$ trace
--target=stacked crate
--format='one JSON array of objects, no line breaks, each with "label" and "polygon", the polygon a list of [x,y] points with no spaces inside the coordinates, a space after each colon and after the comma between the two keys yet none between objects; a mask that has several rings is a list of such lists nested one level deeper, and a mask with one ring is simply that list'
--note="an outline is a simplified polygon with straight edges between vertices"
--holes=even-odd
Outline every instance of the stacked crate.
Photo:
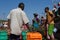
[{"label": "stacked crate", "polygon": [[40,33],[36,32],[28,32],[27,35],[27,40],[42,40],[42,35]]},{"label": "stacked crate", "polygon": [[6,30],[0,30],[0,40],[8,40],[8,34]]},{"label": "stacked crate", "polygon": [[22,33],[22,39],[25,40],[26,40],[26,32],[24,30]]},{"label": "stacked crate", "polygon": [[29,32],[29,30],[24,30],[26,31],[22,31],[22,39],[25,40],[28,38],[25,36],[27,36],[27,32]]}]

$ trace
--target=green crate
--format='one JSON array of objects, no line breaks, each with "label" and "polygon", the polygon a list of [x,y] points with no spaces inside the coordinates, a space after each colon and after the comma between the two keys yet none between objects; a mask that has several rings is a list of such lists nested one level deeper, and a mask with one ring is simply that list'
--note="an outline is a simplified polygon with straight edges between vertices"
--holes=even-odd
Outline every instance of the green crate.
[{"label": "green crate", "polygon": [[8,32],[5,30],[0,30],[0,34],[2,32]]},{"label": "green crate", "polygon": [[23,31],[22,34],[24,36],[26,36],[26,32]]},{"label": "green crate", "polygon": [[1,30],[0,33],[0,35],[8,35],[7,31],[3,30]]},{"label": "green crate", "polygon": [[8,39],[8,34],[6,30],[0,30],[0,40],[5,39],[3,40]]},{"label": "green crate", "polygon": [[5,32],[1,32],[0,35],[9,35]]},{"label": "green crate", "polygon": [[26,32],[24,31],[22,31],[22,34],[23,40],[26,40]]},{"label": "green crate", "polygon": [[0,39],[1,40],[9,40],[7,39]]},{"label": "green crate", "polygon": [[4,36],[0,35],[0,39],[8,39],[8,36]]}]

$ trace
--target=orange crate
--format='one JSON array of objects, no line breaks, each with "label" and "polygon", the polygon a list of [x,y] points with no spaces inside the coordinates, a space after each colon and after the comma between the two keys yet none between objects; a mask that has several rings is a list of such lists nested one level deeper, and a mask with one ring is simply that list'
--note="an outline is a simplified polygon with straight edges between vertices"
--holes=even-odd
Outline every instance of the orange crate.
[{"label": "orange crate", "polygon": [[30,32],[28,33],[27,34],[27,40],[42,40],[42,35],[40,33],[36,32]]}]

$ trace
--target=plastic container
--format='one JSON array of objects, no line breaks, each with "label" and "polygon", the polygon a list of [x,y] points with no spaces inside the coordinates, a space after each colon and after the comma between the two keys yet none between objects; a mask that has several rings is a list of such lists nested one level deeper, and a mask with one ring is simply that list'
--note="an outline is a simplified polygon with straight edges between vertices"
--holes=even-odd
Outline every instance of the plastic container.
[{"label": "plastic container", "polygon": [[26,34],[27,32],[26,31],[22,31],[22,39],[25,40],[26,40]]},{"label": "plastic container", "polygon": [[0,30],[0,40],[7,40],[8,38],[8,34],[6,30]]},{"label": "plastic container", "polygon": [[30,32],[28,33],[27,34],[27,40],[42,40],[42,35],[40,33],[36,32]]},{"label": "plastic container", "polygon": [[29,33],[29,30],[25,30],[23,31],[22,32],[22,39],[25,40],[28,38],[26,36],[28,35],[26,35],[28,31]]}]

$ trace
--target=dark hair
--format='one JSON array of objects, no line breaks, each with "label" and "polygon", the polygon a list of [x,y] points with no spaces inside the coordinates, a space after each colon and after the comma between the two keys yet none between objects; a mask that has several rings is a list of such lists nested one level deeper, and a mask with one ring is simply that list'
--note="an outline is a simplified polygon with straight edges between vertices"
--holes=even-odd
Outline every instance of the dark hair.
[{"label": "dark hair", "polygon": [[49,7],[47,7],[46,6],[45,11],[46,9],[49,10]]},{"label": "dark hair", "polygon": [[36,13],[32,14],[35,16],[38,16],[38,14]]},{"label": "dark hair", "polygon": [[19,6],[24,5],[24,3],[19,3],[18,7],[21,7]]},{"label": "dark hair", "polygon": [[48,12],[46,10],[49,10],[49,7],[46,7],[45,10],[45,12]]},{"label": "dark hair", "polygon": [[40,18],[45,18],[43,16]]}]

